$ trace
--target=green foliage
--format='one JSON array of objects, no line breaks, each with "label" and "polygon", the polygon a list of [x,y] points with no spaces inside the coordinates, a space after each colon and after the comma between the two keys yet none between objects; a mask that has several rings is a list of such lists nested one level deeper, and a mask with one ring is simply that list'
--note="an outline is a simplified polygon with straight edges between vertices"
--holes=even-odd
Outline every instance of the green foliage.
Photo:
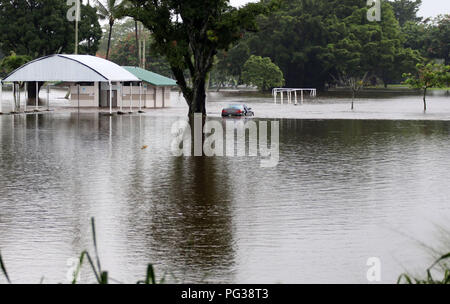
[{"label": "green foliage", "polygon": [[423,0],[395,0],[389,2],[393,8],[395,16],[401,27],[407,22],[411,22],[415,23],[420,22],[423,18],[416,16],[419,10]]},{"label": "green foliage", "polygon": [[241,81],[240,80],[243,66],[250,56],[250,51],[248,47],[245,43],[239,43],[228,51],[224,50],[218,53],[216,57],[216,63],[211,73],[212,81],[216,83],[219,87],[223,84],[232,82],[234,85],[238,85]]},{"label": "green foliage", "polygon": [[[110,60],[121,66],[138,66],[139,64],[135,55],[136,49],[136,39],[134,33],[129,32],[126,36],[117,40],[112,46],[111,51]],[[163,57],[147,47],[148,52],[146,55],[146,69],[150,70],[153,72],[163,75],[167,77],[173,77],[170,67],[167,61]],[[146,44],[149,45],[151,44],[151,36],[146,39]],[[118,28],[116,28],[117,33]]]},{"label": "green foliage", "polygon": [[285,81],[282,72],[279,67],[272,62],[270,58],[264,58],[257,56],[252,55],[249,59],[245,64],[243,68],[242,75],[242,81],[246,84],[257,86],[259,90],[264,91],[270,90],[275,87],[280,87],[284,86]]},{"label": "green foliage", "polygon": [[[13,51],[19,54],[23,54],[35,58],[50,54],[61,53],[74,53],[75,28],[73,22],[69,22],[66,17],[69,8],[65,1],[55,0],[37,0],[33,1],[13,0],[0,0],[0,46],[3,53],[7,54]],[[82,12],[83,16],[80,26],[79,38],[82,43],[81,49],[84,53],[95,54],[96,50],[96,44],[100,38],[100,26],[96,17],[92,9],[82,5]]]},{"label": "green foliage", "polygon": [[95,55],[99,48],[100,41],[102,37],[102,30],[97,17],[97,9],[93,7],[85,5],[82,5],[80,15],[81,13],[81,20],[79,24],[79,28],[80,40],[78,53],[81,54]]},{"label": "green foliage", "polygon": [[13,52],[11,52],[11,55],[3,58],[0,64],[0,73],[3,77],[7,75],[31,60],[31,57],[26,55],[17,55]]},{"label": "green foliage", "polygon": [[[150,1],[130,0],[131,5],[123,9],[122,15],[131,17],[143,23],[146,28],[151,31],[154,39],[153,48],[160,54],[165,56],[189,106],[189,114],[200,113],[206,115],[206,109],[205,105],[206,95],[205,88],[207,76],[211,69],[218,51],[227,49],[242,38],[245,30],[256,30],[256,16],[263,11],[263,7],[258,4],[251,3],[240,9],[230,6],[228,0],[182,1],[165,0],[157,1]],[[189,86],[185,71],[188,70],[192,85]]]},{"label": "green foliage", "polygon": [[120,14],[121,10],[125,7],[125,4],[128,4],[128,1],[114,0],[107,0],[105,5],[100,0],[95,0],[99,19],[108,21],[109,32],[108,33],[108,41],[106,55],[106,59],[109,59],[110,48],[111,42],[112,33],[114,24],[115,24],[116,20],[121,18]]},{"label": "green foliage", "polygon": [[445,64],[448,65],[450,64],[450,14],[439,16],[433,20],[431,26],[429,26],[429,45],[427,49],[428,53],[427,55],[431,58],[440,59],[444,59]]},{"label": "green foliage", "polygon": [[405,82],[403,82],[412,88],[419,89],[423,89],[423,95],[424,111],[428,110],[427,109],[426,96],[428,88],[442,88],[448,86],[450,82],[450,66],[446,66],[441,64],[429,63],[425,65],[421,63],[417,65],[417,73],[413,74],[409,73],[402,76],[406,78]]},{"label": "green foliage", "polygon": [[413,70],[419,59],[419,54],[403,46],[403,37],[400,26],[395,18],[392,7],[386,2],[382,2],[382,22],[368,22],[367,17],[367,2],[362,0],[331,1],[319,0],[295,0],[282,2],[280,10],[274,11],[268,17],[259,17],[259,26],[262,30],[257,33],[248,35],[245,41],[249,46],[252,54],[265,57],[269,57],[282,69],[289,87],[315,87],[322,88],[327,84],[335,83],[335,79],[343,77],[348,78],[361,78],[367,73],[372,77],[379,77],[385,82],[400,81],[402,72],[409,72]]},{"label": "green foliage", "polygon": [[447,86],[450,82],[450,66],[446,66],[441,64],[436,64],[431,63],[427,64],[417,64],[417,73],[414,75],[410,73],[403,75],[407,78],[404,83],[412,88],[421,89],[425,90],[429,88],[442,88]]},{"label": "green foliage", "polygon": [[405,37],[405,46],[420,51],[421,55],[430,59],[443,59],[446,65],[450,65],[450,15],[441,15],[433,19],[428,19],[421,23],[409,22],[405,23],[402,29]]},{"label": "green foliage", "polygon": [[[427,275],[426,279],[414,278],[407,274],[403,274],[398,278],[397,284],[401,284],[402,282],[408,284],[420,284],[424,285],[429,284],[450,284],[450,269],[449,265],[444,262],[450,258],[450,253],[449,253],[439,258],[436,262],[434,262],[432,266],[427,269]],[[442,280],[436,280],[432,275],[431,270],[440,264],[444,274]]]}]

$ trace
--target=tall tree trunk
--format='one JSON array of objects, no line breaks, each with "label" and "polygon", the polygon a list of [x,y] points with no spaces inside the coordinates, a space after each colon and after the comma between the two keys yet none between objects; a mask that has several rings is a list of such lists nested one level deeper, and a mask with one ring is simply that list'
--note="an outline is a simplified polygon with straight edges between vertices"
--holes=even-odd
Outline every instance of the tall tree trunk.
[{"label": "tall tree trunk", "polygon": [[351,110],[354,110],[354,103],[355,95],[355,91],[356,90],[352,89],[352,99],[351,106]]},{"label": "tall tree trunk", "polygon": [[192,100],[190,104],[190,108],[189,113],[191,115],[198,113],[202,114],[206,117],[206,105],[205,107],[206,99],[206,87],[205,76],[199,76],[194,79],[193,88],[193,93]]},{"label": "tall tree trunk", "polygon": [[423,98],[424,108],[424,112],[428,111],[427,110],[426,96],[427,92],[427,88],[424,88],[424,94]]},{"label": "tall tree trunk", "polygon": [[140,48],[139,37],[138,28],[138,24],[136,20],[135,21],[135,42],[136,51],[135,49],[136,55],[136,66],[137,66],[141,67],[141,63]]},{"label": "tall tree trunk", "polygon": [[110,48],[111,42],[111,38],[113,25],[114,24],[110,23],[109,35],[108,40],[107,51],[106,58],[108,61],[109,57]]}]

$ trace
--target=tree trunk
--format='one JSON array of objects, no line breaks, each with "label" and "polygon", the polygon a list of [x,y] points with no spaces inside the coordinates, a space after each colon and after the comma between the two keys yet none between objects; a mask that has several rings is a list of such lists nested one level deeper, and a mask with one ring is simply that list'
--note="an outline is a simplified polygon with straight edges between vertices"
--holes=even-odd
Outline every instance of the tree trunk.
[{"label": "tree trunk", "polygon": [[352,90],[352,97],[351,110],[354,110],[354,104],[355,94],[355,90]]},{"label": "tree trunk", "polygon": [[[36,82],[28,82],[27,90],[28,94],[28,101],[27,105],[32,105],[32,106],[36,105]],[[38,85],[39,91],[42,86],[43,86],[44,82],[38,82]],[[39,103],[38,104],[39,106]]]},{"label": "tree trunk", "polygon": [[111,40],[112,30],[113,24],[110,23],[110,27],[108,40],[107,51],[106,56],[106,60],[110,59],[109,58],[109,54],[110,50]]},{"label": "tree trunk", "polygon": [[136,62],[137,66],[141,67],[141,63],[140,48],[139,40],[138,25],[137,21],[135,19],[135,36],[136,44],[135,42],[136,52]]},{"label": "tree trunk", "polygon": [[193,88],[193,92],[192,99],[190,103],[189,115],[191,116],[197,113],[200,113],[206,116],[206,105],[205,107],[206,99],[206,87],[205,76],[199,76],[194,79]]},{"label": "tree trunk", "polygon": [[424,112],[428,111],[427,110],[426,96],[427,92],[427,88],[425,88],[424,91],[423,101],[424,103]]}]

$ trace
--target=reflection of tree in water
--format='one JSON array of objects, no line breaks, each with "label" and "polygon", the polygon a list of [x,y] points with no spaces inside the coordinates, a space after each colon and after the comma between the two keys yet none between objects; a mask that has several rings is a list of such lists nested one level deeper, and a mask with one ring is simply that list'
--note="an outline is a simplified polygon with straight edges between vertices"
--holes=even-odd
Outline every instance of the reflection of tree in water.
[{"label": "reflection of tree in water", "polygon": [[165,198],[156,205],[153,211],[153,237],[156,242],[168,255],[170,266],[181,267],[186,276],[181,279],[190,280],[189,276],[194,276],[195,280],[204,277],[208,282],[212,277],[227,280],[223,274],[231,267],[233,262],[232,217],[230,206],[230,189],[227,185],[228,173],[221,165],[221,160],[213,158],[200,157],[196,158],[174,158],[170,174],[167,182],[170,186],[161,191],[161,198]]}]

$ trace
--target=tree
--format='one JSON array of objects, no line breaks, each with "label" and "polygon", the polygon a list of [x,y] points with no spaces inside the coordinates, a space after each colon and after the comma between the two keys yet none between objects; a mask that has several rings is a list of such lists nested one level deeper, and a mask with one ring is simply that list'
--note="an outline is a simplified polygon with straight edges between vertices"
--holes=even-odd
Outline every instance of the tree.
[{"label": "tree", "polygon": [[405,23],[409,21],[415,23],[419,22],[423,19],[417,16],[417,12],[418,12],[422,3],[422,0],[414,0],[416,1],[408,0],[395,0],[389,2],[393,8],[395,16],[401,26],[403,27]]},{"label": "tree", "polygon": [[[28,62],[31,61],[31,57],[26,55],[17,55],[13,52],[11,52],[11,55],[3,58],[0,65],[0,68],[3,75],[6,75],[12,72]],[[16,110],[18,109],[20,105],[16,95],[16,85],[14,85],[13,90],[15,109]],[[23,83],[19,83],[19,87],[23,87]]]},{"label": "tree", "polygon": [[97,17],[97,9],[93,7],[89,5],[81,5],[81,20],[79,24],[79,35],[80,41],[79,50],[79,54],[95,55],[99,48],[99,44],[102,37],[102,30]]},{"label": "tree", "polygon": [[[74,43],[75,29],[73,23],[66,19],[68,7],[66,1],[54,0],[36,0],[32,1],[14,0],[0,0],[0,46],[3,53],[8,54],[12,51],[18,54],[27,55],[34,58],[57,53],[73,53],[74,49]],[[100,38],[99,31],[100,26],[97,17],[93,15],[92,8],[82,5],[81,9],[83,13],[83,17],[80,23],[80,40],[88,46],[84,48],[84,52],[92,54],[96,52],[95,46]]]},{"label": "tree", "polygon": [[414,75],[410,73],[408,74],[404,74],[405,79],[405,84],[409,85],[410,87],[423,90],[423,95],[424,111],[428,110],[427,109],[426,96],[428,88],[441,88],[449,85],[450,81],[450,66],[447,66],[440,64],[429,63],[425,65],[421,63],[417,65],[417,73]]},{"label": "tree", "polygon": [[17,69],[28,62],[31,61],[31,57],[26,55],[16,55],[16,53],[12,52],[11,52],[10,56],[4,57],[2,60],[0,65],[1,71],[2,76],[5,76]]},{"label": "tree", "polygon": [[[115,63],[122,66],[138,66],[139,64],[135,55],[135,36],[132,32],[128,32],[128,35],[119,39],[112,45],[110,53],[110,60]],[[167,77],[173,77],[170,67],[166,59],[150,48],[146,54],[147,68],[153,72],[163,75]],[[147,37],[146,45],[152,42],[151,37]]]},{"label": "tree", "polygon": [[429,46],[427,50],[430,58],[440,59],[444,59],[446,65],[450,64],[450,15],[449,14],[445,15],[441,15],[434,19],[429,29],[429,36],[430,41]]},{"label": "tree", "polygon": [[247,84],[257,86],[260,91],[267,91],[271,89],[276,87],[280,87],[284,86],[285,81],[282,72],[279,67],[272,62],[270,58],[257,56],[252,55],[245,64],[242,71],[242,81]]},{"label": "tree", "polygon": [[[330,1],[322,0],[293,0],[283,2],[279,10],[273,12],[268,16],[263,16],[258,19],[261,30],[257,33],[248,35],[244,41],[249,45],[251,54],[264,57],[269,57],[282,69],[288,87],[316,87],[320,89],[342,77],[361,79],[367,72],[369,77],[380,77],[386,83],[390,81],[399,81],[403,72],[411,71],[415,67],[417,54],[404,47],[401,29],[394,15],[391,5],[386,2],[382,2],[382,17],[381,22],[368,22],[367,17],[368,6],[366,0],[334,0]],[[404,70],[399,70],[399,62]]]},{"label": "tree", "polygon": [[100,20],[107,20],[108,22],[109,28],[108,39],[108,43],[106,55],[106,59],[109,59],[109,54],[111,41],[112,31],[114,25],[116,21],[116,19],[120,19],[119,14],[120,9],[124,7],[123,6],[120,0],[107,0],[106,2],[106,6],[102,4],[100,0],[96,0],[97,7],[98,13]]},{"label": "tree", "polygon": [[[166,57],[171,67],[172,72],[188,104],[190,114],[199,113],[206,115],[206,79],[213,65],[215,56],[219,50],[225,50],[242,38],[244,30],[257,30],[255,19],[257,15],[263,11],[261,5],[252,3],[238,9],[230,6],[228,0],[215,0],[193,1],[171,0],[150,1],[130,0],[135,6],[123,8],[123,15],[131,17],[139,21],[152,32],[154,40],[153,46],[158,52]],[[185,73],[186,69],[189,73],[193,85],[189,85]]]},{"label": "tree", "polygon": [[228,51],[223,51],[218,53],[216,62],[212,71],[211,76],[212,80],[216,81],[217,86],[219,91],[221,86],[228,81],[232,82],[235,86],[239,85],[243,67],[246,62],[250,56],[250,50],[246,43],[239,43]]}]

